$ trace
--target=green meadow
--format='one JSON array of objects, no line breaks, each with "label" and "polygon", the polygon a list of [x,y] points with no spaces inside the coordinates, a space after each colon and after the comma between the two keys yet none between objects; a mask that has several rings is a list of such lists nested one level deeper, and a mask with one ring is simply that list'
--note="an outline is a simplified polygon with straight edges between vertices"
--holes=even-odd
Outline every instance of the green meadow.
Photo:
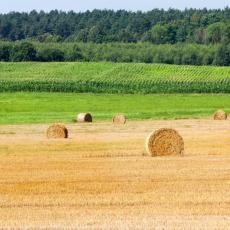
[{"label": "green meadow", "polygon": [[82,112],[91,112],[95,121],[106,120],[110,120],[115,113],[120,112],[124,113],[129,120],[154,119],[170,119],[191,118],[210,117],[214,111],[221,108],[227,110],[225,111],[230,112],[230,95],[200,94],[173,94],[165,95],[157,94],[139,95],[126,94],[122,95],[114,94],[88,94],[66,93],[36,93],[20,92],[16,93],[0,93],[0,124],[19,124],[40,123],[63,122],[71,123],[75,118],[77,113]]}]

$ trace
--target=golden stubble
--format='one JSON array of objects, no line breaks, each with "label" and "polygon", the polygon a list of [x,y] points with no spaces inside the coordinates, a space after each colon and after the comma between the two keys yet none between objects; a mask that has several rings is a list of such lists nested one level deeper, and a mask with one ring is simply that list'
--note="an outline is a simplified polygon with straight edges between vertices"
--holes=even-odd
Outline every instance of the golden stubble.
[{"label": "golden stubble", "polygon": [[[226,229],[230,224],[230,147],[229,143],[230,135],[230,123],[226,121],[198,120],[179,120],[177,121],[143,121],[129,122],[124,126],[115,126],[107,122],[88,124],[67,125],[69,132],[69,139],[63,140],[47,140],[45,135],[46,125],[30,125],[0,126],[0,227],[5,228],[35,228],[39,227],[50,228],[113,228],[117,229],[132,228],[151,228],[156,227],[170,229],[180,228],[185,229]],[[185,142],[185,156],[167,157],[150,157],[145,151],[145,138],[154,130],[164,127],[173,128],[179,131]]]}]

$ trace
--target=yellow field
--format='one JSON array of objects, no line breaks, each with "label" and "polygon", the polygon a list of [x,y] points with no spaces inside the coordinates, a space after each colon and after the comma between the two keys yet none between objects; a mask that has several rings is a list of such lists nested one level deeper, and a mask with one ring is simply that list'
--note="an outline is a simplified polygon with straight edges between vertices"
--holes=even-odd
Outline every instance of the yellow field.
[{"label": "yellow field", "polygon": [[[177,121],[147,121],[129,122],[124,126],[113,126],[110,122],[104,123],[73,125],[67,125],[70,133],[70,138],[66,140],[47,140],[44,133],[48,125],[8,126],[0,126],[0,228],[21,228],[36,229],[40,228],[55,229],[141,229],[230,229],[230,121],[194,120],[179,120]],[[181,157],[163,157],[153,158],[147,155],[145,149],[145,139],[151,131],[163,127],[175,128],[183,136],[185,143],[185,155]]]}]

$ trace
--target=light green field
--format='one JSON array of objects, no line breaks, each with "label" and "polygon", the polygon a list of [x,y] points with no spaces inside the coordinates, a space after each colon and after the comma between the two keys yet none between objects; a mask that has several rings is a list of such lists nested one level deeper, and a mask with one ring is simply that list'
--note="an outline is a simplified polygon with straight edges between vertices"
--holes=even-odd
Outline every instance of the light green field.
[{"label": "light green field", "polygon": [[230,67],[187,66],[183,66],[156,64],[139,64],[93,63],[0,63],[0,92],[14,92],[19,91],[42,92],[66,92],[89,93],[123,93],[140,94],[163,93],[230,93]]},{"label": "light green field", "polygon": [[3,124],[46,123],[55,122],[72,122],[78,112],[91,112],[95,120],[104,120],[111,119],[114,113],[121,112],[125,114],[130,119],[138,120],[141,119],[167,119],[190,118],[195,118],[209,116],[217,109],[223,108],[228,112],[230,112],[230,95],[181,95],[124,95],[102,94],[85,94],[63,93],[0,93],[0,123]]}]

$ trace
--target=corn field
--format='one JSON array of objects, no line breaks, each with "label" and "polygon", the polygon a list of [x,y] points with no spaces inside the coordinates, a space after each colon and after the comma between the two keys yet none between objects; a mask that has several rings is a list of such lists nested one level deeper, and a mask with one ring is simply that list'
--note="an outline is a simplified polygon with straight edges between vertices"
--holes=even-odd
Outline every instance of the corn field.
[{"label": "corn field", "polygon": [[73,92],[84,93],[88,92],[97,93],[141,93],[145,94],[156,93],[230,93],[230,67],[186,66],[182,66],[158,64],[125,64],[103,63],[14,63],[2,63],[0,65],[0,92],[13,92],[17,91],[34,92]]}]

